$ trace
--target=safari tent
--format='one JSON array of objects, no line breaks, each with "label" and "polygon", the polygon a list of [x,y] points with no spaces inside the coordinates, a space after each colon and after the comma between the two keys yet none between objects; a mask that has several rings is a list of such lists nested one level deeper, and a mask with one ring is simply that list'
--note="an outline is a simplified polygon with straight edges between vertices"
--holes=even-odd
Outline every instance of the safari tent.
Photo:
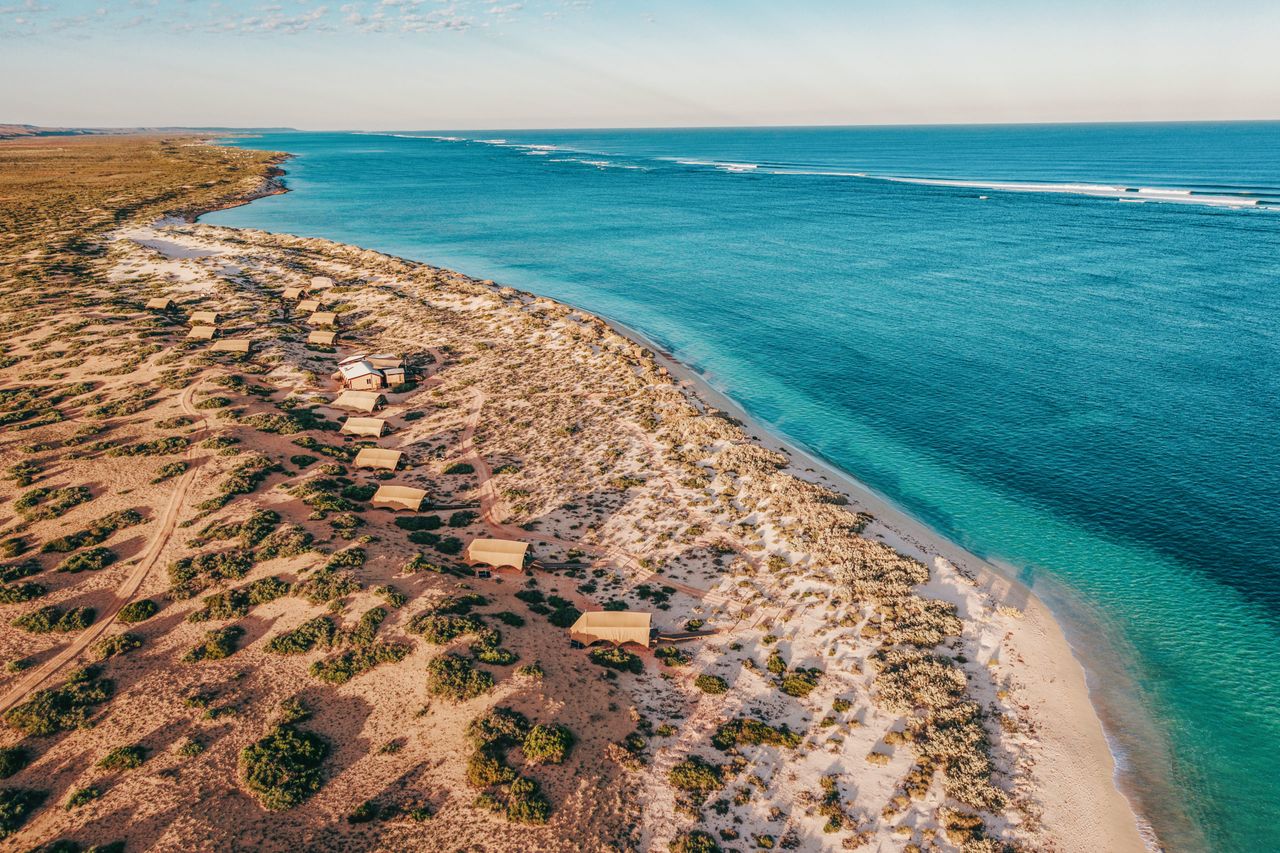
[{"label": "safari tent", "polygon": [[200,326],[204,325],[213,326],[217,325],[219,316],[217,312],[209,311],[198,311],[191,314],[188,322],[193,325]]},{"label": "safari tent", "polygon": [[188,331],[187,339],[192,340],[212,340],[216,336],[217,330],[214,326],[194,326]]},{"label": "safari tent", "polygon": [[362,448],[358,453],[353,463],[356,468],[381,468],[393,471],[397,468],[402,452],[397,450],[374,448]]},{"label": "safari tent", "polygon": [[419,511],[427,494],[425,490],[405,486],[381,485],[371,500],[371,504],[376,507],[383,507],[394,510],[403,509],[415,512]]},{"label": "safari tent", "polygon": [[148,300],[145,307],[150,310],[157,310],[164,311],[172,309],[175,305],[174,301],[170,298],[166,297],[155,297]]},{"label": "safari tent", "polygon": [[335,331],[318,330],[312,330],[308,336],[307,343],[315,345],[328,346],[333,346],[336,340],[337,334]]},{"label": "safari tent", "polygon": [[225,339],[215,341],[209,351],[220,352],[250,353],[251,348],[251,341],[248,339]]},{"label": "safari tent", "polygon": [[366,412],[373,412],[387,403],[384,396],[378,393],[367,391],[344,391],[337,396],[331,405],[336,408],[343,408]]},{"label": "safari tent", "polygon": [[334,326],[336,323],[336,314],[332,312],[318,312],[312,314],[307,321],[308,325],[315,326]]},{"label": "safari tent", "polygon": [[571,639],[586,645],[603,641],[619,645],[626,643],[634,643],[648,647],[650,639],[651,614],[647,612],[629,611],[592,611],[582,613],[569,630]]},{"label": "safari tent", "polygon": [[290,287],[283,290],[282,298],[286,300],[297,300],[304,292],[303,288],[297,287]]},{"label": "safari tent", "polygon": [[321,290],[334,287],[334,283],[333,278],[321,276],[311,277],[309,288],[311,290]]},{"label": "safari tent", "polygon": [[296,307],[299,312],[315,312],[320,308],[321,304],[319,300],[313,299],[304,299],[298,303]]},{"label": "safari tent", "polygon": [[344,422],[340,430],[340,434],[371,436],[376,438],[382,435],[386,425],[386,421],[378,418],[348,417]]},{"label": "safari tent", "polygon": [[489,539],[475,539],[468,545],[465,555],[466,562],[487,564],[496,568],[506,566],[520,570],[524,570],[524,559],[529,546],[524,542],[511,540]]}]

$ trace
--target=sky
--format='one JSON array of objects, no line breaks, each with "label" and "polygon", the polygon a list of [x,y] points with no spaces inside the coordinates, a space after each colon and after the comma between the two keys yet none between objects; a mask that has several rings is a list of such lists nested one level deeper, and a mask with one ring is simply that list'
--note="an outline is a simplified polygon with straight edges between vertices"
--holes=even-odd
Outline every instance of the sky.
[{"label": "sky", "polygon": [[350,0],[0,0],[0,122],[54,126],[287,126],[305,129],[444,129],[1280,119],[1280,3],[1275,0],[949,0]]}]

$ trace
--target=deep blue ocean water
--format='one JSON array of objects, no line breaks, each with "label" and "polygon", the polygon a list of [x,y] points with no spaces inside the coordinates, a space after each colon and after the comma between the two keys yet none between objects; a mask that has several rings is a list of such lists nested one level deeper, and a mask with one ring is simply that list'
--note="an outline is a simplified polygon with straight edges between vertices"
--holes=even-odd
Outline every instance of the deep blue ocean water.
[{"label": "deep blue ocean water", "polygon": [[[1042,594],[1061,616],[1086,662],[1130,791],[1171,850],[1280,850],[1280,210],[1251,202],[1280,201],[1280,123],[1004,127],[454,132],[427,134],[273,134],[230,143],[287,151],[290,193],[204,217],[207,222],[326,237],[429,262],[558,298],[629,324],[692,365],[771,428],[838,465],[967,549],[1006,567]],[[1148,189],[1173,190],[1176,202],[1122,203],[1118,198],[1154,198]]]}]

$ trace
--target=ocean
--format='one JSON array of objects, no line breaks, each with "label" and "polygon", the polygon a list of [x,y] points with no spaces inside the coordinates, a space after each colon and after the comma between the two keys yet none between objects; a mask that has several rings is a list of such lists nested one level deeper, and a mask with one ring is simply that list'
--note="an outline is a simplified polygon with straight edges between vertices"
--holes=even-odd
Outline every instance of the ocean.
[{"label": "ocean", "polygon": [[205,222],[330,238],[440,265],[566,301],[635,328],[693,367],[770,429],[846,471],[940,533],[1032,587],[1059,616],[1084,663],[1128,792],[1168,850],[1280,850],[1280,365],[1280,123],[1253,123],[937,127],[264,134],[227,143],[289,152],[288,193],[206,216]]}]

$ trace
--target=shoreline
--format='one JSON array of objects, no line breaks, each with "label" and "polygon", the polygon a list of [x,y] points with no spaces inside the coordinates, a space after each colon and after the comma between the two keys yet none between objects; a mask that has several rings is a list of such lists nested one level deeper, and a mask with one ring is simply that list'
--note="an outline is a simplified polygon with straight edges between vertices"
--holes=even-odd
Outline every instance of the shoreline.
[{"label": "shoreline", "polygon": [[[1105,809],[1093,816],[1107,825],[1110,833],[1134,834],[1141,844],[1131,849],[1161,850],[1153,829],[1123,785],[1122,760],[1114,748],[1090,686],[1090,672],[1061,620],[1036,593],[996,565],[969,552],[829,461],[757,420],[696,368],[681,361],[640,332],[617,320],[563,301],[520,289],[534,298],[556,302],[584,315],[598,318],[618,334],[652,353],[656,363],[668,371],[682,391],[697,403],[723,411],[735,419],[754,444],[784,453],[793,461],[783,470],[799,479],[820,483],[845,495],[852,506],[873,514],[877,525],[910,548],[941,559],[990,597],[1014,601],[1027,635],[1040,638],[1041,643],[1014,643],[1021,653],[1034,646],[1036,654],[1026,656],[1029,669],[1050,670],[1052,677],[1030,696],[1040,721],[1050,720],[1038,733],[1053,754],[1077,767],[1072,777],[1050,768],[1049,776],[1065,789],[1084,780],[1106,778]],[[294,156],[283,153],[255,193],[209,210],[184,214],[183,220],[196,224],[205,213],[248,204],[259,198],[290,192],[278,165]],[[1069,808],[1075,801],[1075,791],[1054,789],[1041,777],[1036,787],[1050,808]],[[433,267],[430,261],[387,256],[399,260]],[[470,278],[466,272],[437,267]]]}]

